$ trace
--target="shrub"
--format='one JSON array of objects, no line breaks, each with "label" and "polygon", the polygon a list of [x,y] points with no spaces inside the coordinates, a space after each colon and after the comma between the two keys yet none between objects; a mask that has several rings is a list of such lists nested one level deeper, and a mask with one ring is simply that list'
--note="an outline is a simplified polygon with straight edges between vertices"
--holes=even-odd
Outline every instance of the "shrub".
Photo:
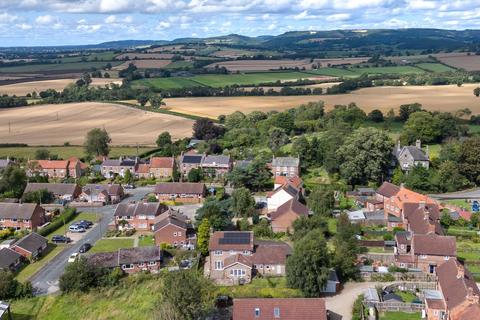
[{"label": "shrub", "polygon": [[363,319],[362,312],[363,314],[363,303],[364,297],[363,295],[359,295],[357,299],[355,301],[352,310],[352,320],[359,320]]},{"label": "shrub", "polygon": [[32,286],[30,282],[23,284],[17,281],[14,277],[13,273],[9,271],[0,271],[0,300],[14,299],[19,298],[32,296]]},{"label": "shrub", "polygon": [[384,282],[390,282],[395,281],[395,277],[392,274],[388,273],[383,274],[377,273],[379,274],[372,274],[371,279],[371,281]]},{"label": "shrub", "polygon": [[66,224],[72,220],[74,219],[77,214],[76,209],[74,208],[66,208],[62,214],[55,218],[54,219],[49,225],[39,230],[38,233],[43,236],[46,236],[62,226],[62,225]]}]

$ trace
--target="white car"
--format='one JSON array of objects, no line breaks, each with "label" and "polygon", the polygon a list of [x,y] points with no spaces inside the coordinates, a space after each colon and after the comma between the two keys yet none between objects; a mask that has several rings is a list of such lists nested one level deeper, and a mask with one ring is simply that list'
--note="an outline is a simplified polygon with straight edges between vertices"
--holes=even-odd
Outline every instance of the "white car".
[{"label": "white car", "polygon": [[85,228],[79,225],[74,224],[70,226],[69,229],[70,232],[79,233],[81,233],[86,231]]},{"label": "white car", "polygon": [[78,259],[79,253],[73,253],[73,255],[72,253],[68,259],[68,263],[72,263],[74,262]]}]

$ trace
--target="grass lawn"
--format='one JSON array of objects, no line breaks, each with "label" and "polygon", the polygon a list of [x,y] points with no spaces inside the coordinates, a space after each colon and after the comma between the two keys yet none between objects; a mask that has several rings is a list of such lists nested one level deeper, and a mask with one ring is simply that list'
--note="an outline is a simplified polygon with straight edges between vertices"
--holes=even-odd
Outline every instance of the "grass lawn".
[{"label": "grass lawn", "polygon": [[322,167],[316,167],[318,168],[313,168],[309,169],[307,174],[302,177],[304,181],[306,186],[311,187],[315,186],[316,185],[329,184],[331,181],[329,176],[326,170]]},{"label": "grass lawn", "polygon": [[91,252],[93,253],[98,252],[111,252],[116,251],[121,248],[132,248],[134,244],[134,239],[132,238],[104,238],[99,240],[98,240],[90,251]]},{"label": "grass lawn", "polygon": [[472,241],[461,241],[457,240],[457,255],[458,257],[467,261],[479,261],[480,259],[480,243],[475,243]]},{"label": "grass lawn", "polygon": [[154,277],[141,278],[136,276],[123,279],[121,284],[117,287],[98,290],[93,290],[88,293],[82,294],[76,293],[60,295],[51,295],[27,299],[17,300],[12,302],[11,309],[15,320],[37,319],[50,320],[62,320],[68,318],[69,320],[92,319],[115,319],[119,320],[140,319],[152,319],[156,318],[155,311],[162,299],[162,282]]},{"label": "grass lawn", "polygon": [[[446,203],[450,204],[463,208],[468,209],[466,210],[470,211],[472,204],[463,199],[454,199],[450,200],[442,200]],[[458,228],[460,228],[459,226]]]},{"label": "grass lawn", "polygon": [[416,300],[418,299],[416,295],[410,292],[406,292],[398,290],[394,293],[401,297],[403,301],[407,303],[411,303]]},{"label": "grass lawn", "polygon": [[420,64],[416,64],[415,66],[422,69],[433,72],[448,72],[455,71],[456,69],[445,65],[440,63],[418,63]]},{"label": "grass lawn", "polygon": [[408,320],[421,319],[421,314],[419,313],[412,313],[394,312],[384,312],[386,313],[381,313],[379,316],[379,320]]},{"label": "grass lawn", "polygon": [[133,84],[134,87],[145,86],[150,88],[175,89],[182,88],[199,87],[205,86],[188,78],[184,77],[170,77],[168,78],[159,78],[145,79],[134,81]]},{"label": "grass lawn", "polygon": [[139,238],[139,246],[142,247],[147,246],[151,246],[155,245],[155,241],[153,236],[151,235],[146,235]]},{"label": "grass lawn", "polygon": [[217,289],[217,295],[228,295],[234,298],[252,297],[263,298],[277,298],[298,297],[302,297],[302,294],[299,290],[288,288],[286,282],[286,278],[282,277],[277,278],[254,278],[250,284],[238,286],[219,286]]},{"label": "grass lawn", "polygon": [[35,262],[31,263],[26,266],[16,275],[16,279],[21,282],[25,282],[26,281],[51,260],[64,249],[64,247],[49,243],[48,246],[47,251],[41,259]]},{"label": "grass lawn", "polygon": [[447,229],[447,235],[458,236],[473,236],[477,234],[478,230],[472,230],[467,227],[461,227],[453,226]]},{"label": "grass lawn", "polygon": [[71,221],[62,226],[55,230],[46,237],[50,240],[55,235],[63,235],[67,233],[69,226],[75,222],[82,220],[88,220],[94,222],[98,221],[98,215],[94,213],[85,212],[81,212]]},{"label": "grass lawn", "polygon": [[[36,147],[30,147],[4,147],[0,148],[0,158],[11,157],[29,159],[27,158],[34,159],[35,157],[35,151],[38,149],[45,149],[49,150],[51,155],[57,155],[61,158],[65,159],[74,156],[80,158],[85,156],[85,150],[83,146],[72,146]],[[111,150],[109,154],[110,157],[115,158],[120,156],[131,155],[137,155],[137,147],[111,147]],[[138,149],[140,154],[154,149],[155,148],[141,147]]]}]

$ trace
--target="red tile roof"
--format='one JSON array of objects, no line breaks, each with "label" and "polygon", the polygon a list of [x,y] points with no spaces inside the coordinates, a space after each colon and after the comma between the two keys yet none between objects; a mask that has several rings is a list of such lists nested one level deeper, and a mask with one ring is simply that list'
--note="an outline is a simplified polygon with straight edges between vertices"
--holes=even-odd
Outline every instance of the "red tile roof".
[{"label": "red tile roof", "polygon": [[279,241],[257,240],[255,243],[255,251],[252,257],[253,264],[285,265],[287,257],[292,253],[292,249],[287,243]]},{"label": "red tile roof", "polygon": [[245,256],[241,254],[236,254],[226,258],[224,261],[224,268],[230,267],[231,266],[237,263],[239,263],[249,267],[250,268],[252,268],[252,262],[251,257]]},{"label": "red tile roof", "polygon": [[400,187],[388,182],[383,182],[383,184],[378,188],[376,192],[381,195],[389,198],[395,195],[400,191]]},{"label": "red tile roof", "polygon": [[[281,299],[277,298],[250,298],[248,299],[234,299],[233,314],[233,320],[272,320],[276,319],[287,320],[327,320],[327,313],[324,299],[318,298],[285,298]],[[275,317],[275,308],[279,314],[279,317]],[[260,314],[256,316],[256,311]]]},{"label": "red tile roof", "polygon": [[68,166],[69,161],[67,160],[35,160],[31,162],[37,162],[39,166],[43,169],[66,169]]},{"label": "red tile roof", "polygon": [[149,173],[149,169],[150,169],[148,164],[139,164],[137,168],[136,173],[142,173],[146,174]]},{"label": "red tile roof", "polygon": [[421,235],[419,234],[414,234],[412,238],[412,249],[415,255],[428,255],[445,256],[456,257],[456,241],[455,237],[451,236],[443,236],[432,234]]},{"label": "red tile roof", "polygon": [[171,157],[152,157],[150,160],[150,167],[153,168],[173,168],[174,164],[174,159]]},{"label": "red tile roof", "polygon": [[278,184],[283,185],[288,183],[292,185],[297,188],[299,188],[303,183],[302,179],[300,177],[296,176],[292,177],[280,176],[276,176],[274,182],[276,184]]}]

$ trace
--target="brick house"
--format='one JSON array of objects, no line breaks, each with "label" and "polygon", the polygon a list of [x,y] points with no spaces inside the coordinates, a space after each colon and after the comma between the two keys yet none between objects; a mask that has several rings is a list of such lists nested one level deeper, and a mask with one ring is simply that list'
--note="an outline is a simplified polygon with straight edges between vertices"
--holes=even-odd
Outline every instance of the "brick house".
[{"label": "brick house", "polygon": [[213,177],[222,177],[231,171],[232,167],[232,160],[230,156],[220,155],[208,155],[202,158],[201,167],[206,175]]},{"label": "brick house", "polygon": [[11,249],[22,255],[24,257],[28,259],[35,259],[40,256],[41,256],[43,252],[47,249],[48,245],[48,239],[34,232],[33,232],[23,237],[12,245]]},{"label": "brick house", "polygon": [[271,320],[275,319],[290,320],[326,320],[328,319],[325,300],[321,298],[242,298],[233,300],[233,320]]},{"label": "brick house", "polygon": [[191,223],[186,216],[183,215],[179,212],[170,209],[163,213],[158,217],[153,229],[156,246],[165,243],[177,247],[188,249],[194,249],[196,242],[195,231]]},{"label": "brick house", "polygon": [[291,255],[292,249],[287,243],[279,241],[255,240],[254,251],[252,255],[252,262],[255,273],[258,273],[264,276],[286,276],[286,263],[287,257]]},{"label": "brick house", "polygon": [[125,196],[123,187],[119,184],[110,184],[106,185],[98,184],[88,184],[83,187],[82,192],[79,197],[79,201],[94,202],[101,202],[105,204],[115,204],[121,201]]},{"label": "brick house", "polygon": [[0,229],[11,228],[18,230],[36,230],[40,226],[45,223],[45,213],[44,209],[40,206],[36,204],[28,203],[0,203]]},{"label": "brick house", "polygon": [[273,176],[283,176],[292,177],[300,175],[300,162],[299,158],[287,157],[274,157],[271,164],[271,168]]},{"label": "brick house", "polygon": [[37,174],[42,176],[46,176],[53,179],[59,178],[61,179],[65,178],[69,176],[69,160],[32,160],[28,162],[28,166],[27,175],[31,176]]},{"label": "brick house", "polygon": [[168,207],[160,203],[136,202],[138,203],[119,203],[116,208],[114,214],[115,218],[114,223],[116,229],[134,229],[138,231],[152,231],[156,217],[168,210]]},{"label": "brick house", "polygon": [[150,178],[150,169],[149,164],[138,164],[136,168],[135,175],[135,177],[140,178],[146,179]]},{"label": "brick house", "polygon": [[293,198],[288,201],[277,208],[278,209],[270,214],[271,225],[273,232],[293,232],[293,222],[297,219],[301,217],[307,217],[309,213],[309,209],[304,205],[295,199]]},{"label": "brick house", "polygon": [[23,259],[22,255],[9,248],[4,248],[0,249],[0,270],[12,271],[13,272],[17,270],[19,270],[18,269],[22,263]]},{"label": "brick house", "polygon": [[449,236],[442,236],[431,233],[432,234],[415,234],[411,235],[402,233],[401,235],[396,235],[395,262],[395,266],[403,268],[413,268],[418,269],[425,273],[436,273],[437,268],[447,261],[456,259],[456,242],[455,237]]},{"label": "brick house", "polygon": [[154,191],[156,198],[160,201],[175,201],[189,203],[202,203],[206,195],[206,189],[205,184],[201,183],[192,183],[172,182],[170,183],[160,183],[156,185]]},{"label": "brick house", "polygon": [[28,183],[23,193],[34,192],[40,190],[45,189],[49,192],[53,193],[56,199],[67,201],[71,201],[77,198],[81,194],[82,190],[77,184],[69,183]]},{"label": "brick house", "polygon": [[437,268],[438,285],[438,289],[443,297],[442,302],[437,302],[433,307],[427,300],[426,308],[428,319],[446,319],[453,320],[478,319],[480,314],[480,291],[473,276],[460,262],[455,259],[451,259]]},{"label": "brick house", "polygon": [[431,204],[427,205],[423,203],[405,203],[403,211],[403,224],[406,230],[411,232],[413,234],[427,234],[432,233],[440,235],[443,235],[443,230],[440,223],[440,210],[437,204]]},{"label": "brick house", "polygon": [[118,159],[105,159],[101,165],[101,171],[102,175],[106,178],[113,178],[117,175],[124,177],[126,171],[129,170],[133,176],[134,174],[135,176],[138,165],[143,163],[139,157],[121,157]]},{"label": "brick house", "polygon": [[394,157],[402,170],[407,172],[417,166],[421,166],[429,170],[429,157],[428,146],[427,146],[425,152],[422,148],[420,140],[417,140],[415,146],[401,146],[400,141],[398,141],[397,145],[393,151]]},{"label": "brick house", "polygon": [[66,160],[69,161],[69,176],[74,177],[79,177],[85,175],[87,169],[87,165],[80,160],[79,158],[75,157],[71,157]]},{"label": "brick house", "polygon": [[267,194],[267,208],[268,212],[276,211],[279,207],[293,199],[294,200],[300,200],[302,190],[297,188],[292,185],[288,183],[284,185]]},{"label": "brick house", "polygon": [[87,261],[97,267],[110,268],[121,268],[126,274],[131,274],[148,271],[152,273],[158,273],[161,267],[161,263],[163,260],[163,254],[161,249],[156,246],[151,246],[147,247],[123,248],[117,250],[116,252],[109,252],[95,253],[87,255]]},{"label": "brick house", "polygon": [[150,159],[150,163],[149,170],[150,176],[154,177],[158,179],[170,178],[173,177],[173,173],[175,162],[173,157],[153,157]]},{"label": "brick house", "polygon": [[274,190],[284,185],[289,184],[293,186],[298,189],[304,188],[303,187],[303,182],[301,178],[297,176],[290,177],[284,176],[275,176],[274,179]]},{"label": "brick house", "polygon": [[375,199],[382,202],[382,203],[396,195],[400,190],[400,187],[397,186],[389,182],[383,182],[381,186],[376,190],[375,195]]},{"label": "brick house", "polygon": [[204,154],[182,153],[182,154],[179,159],[179,169],[182,176],[186,177],[190,171],[191,170],[200,168],[204,158],[205,158],[205,154]]}]

